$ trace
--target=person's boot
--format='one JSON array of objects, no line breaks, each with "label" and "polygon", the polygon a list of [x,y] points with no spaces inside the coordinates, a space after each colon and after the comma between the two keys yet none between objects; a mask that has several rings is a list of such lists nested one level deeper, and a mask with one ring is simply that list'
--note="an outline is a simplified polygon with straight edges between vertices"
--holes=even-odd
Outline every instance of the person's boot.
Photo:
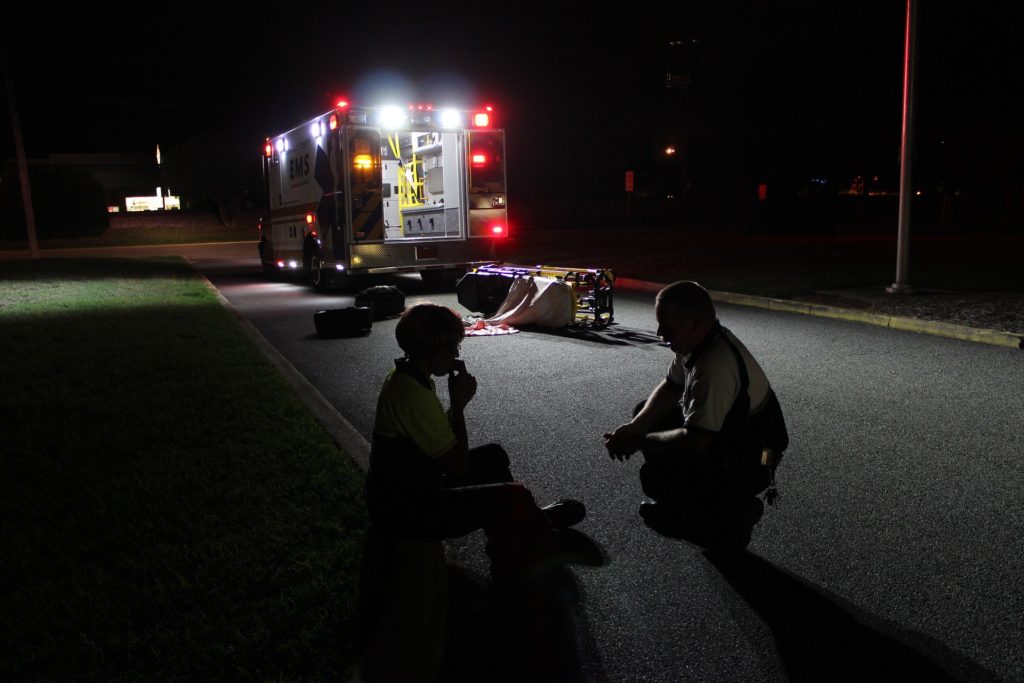
[{"label": "person's boot", "polygon": [[570,499],[563,499],[540,508],[547,518],[552,526],[559,529],[565,529],[574,526],[583,520],[586,515],[586,509],[582,502]]}]

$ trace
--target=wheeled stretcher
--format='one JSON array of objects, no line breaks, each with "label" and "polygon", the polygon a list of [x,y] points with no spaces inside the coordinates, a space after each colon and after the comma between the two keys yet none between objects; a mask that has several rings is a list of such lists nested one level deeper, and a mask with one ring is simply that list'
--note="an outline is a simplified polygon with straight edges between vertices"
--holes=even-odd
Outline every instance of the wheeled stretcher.
[{"label": "wheeled stretcher", "polygon": [[611,270],[547,266],[542,265],[532,266],[498,263],[472,268],[457,284],[458,303],[473,311],[488,315],[498,310],[507,296],[516,278],[531,277],[547,278],[563,282],[571,288],[571,312],[567,324],[573,326],[603,327],[613,322],[613,289],[614,275]]}]

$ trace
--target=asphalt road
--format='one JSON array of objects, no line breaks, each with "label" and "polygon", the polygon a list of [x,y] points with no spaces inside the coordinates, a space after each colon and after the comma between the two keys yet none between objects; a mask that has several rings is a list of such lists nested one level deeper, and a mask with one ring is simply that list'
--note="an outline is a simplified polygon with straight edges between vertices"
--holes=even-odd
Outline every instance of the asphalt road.
[{"label": "asphalt road", "polygon": [[[665,374],[671,356],[654,338],[652,295],[616,291],[614,326],[605,335],[531,332],[465,340],[461,354],[481,385],[467,415],[472,442],[500,441],[513,457],[513,469],[543,503],[566,495],[582,499],[590,514],[578,528],[601,546],[607,558],[603,566],[573,568],[575,598],[568,609],[576,679],[617,681],[872,680],[1024,680],[1024,456],[1024,356],[1014,350],[801,315],[721,305],[720,320],[744,340],[766,370],[788,416],[792,444],[779,471],[781,501],[765,513],[745,556],[730,561],[706,554],[689,542],[660,535],[644,525],[637,512],[639,461],[610,462],[599,434],[624,421],[629,410]],[[351,292],[320,295],[298,285],[262,280],[252,254],[190,255],[229,301],[368,439],[380,381],[399,351],[393,337],[394,321],[377,322],[368,337],[319,340],[312,323],[315,310],[351,305]],[[449,561],[473,581],[487,575],[480,532],[450,546]],[[417,278],[396,278],[411,304],[428,299],[458,308],[454,293],[425,290]]]}]

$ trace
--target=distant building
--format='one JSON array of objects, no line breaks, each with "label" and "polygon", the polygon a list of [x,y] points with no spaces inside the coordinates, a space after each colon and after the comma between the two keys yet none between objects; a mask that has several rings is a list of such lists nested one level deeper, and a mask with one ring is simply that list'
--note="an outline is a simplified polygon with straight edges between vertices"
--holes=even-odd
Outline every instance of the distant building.
[{"label": "distant building", "polygon": [[[93,154],[70,153],[66,154],[51,154],[45,159],[28,159],[29,166],[73,169],[90,174],[104,189],[106,205],[113,211],[118,211],[163,208],[179,208],[177,198],[164,197],[171,202],[163,201],[140,202],[140,198],[158,200],[169,193],[157,157],[147,154],[130,154],[107,153]],[[9,159],[5,164],[5,170],[16,170],[16,162]]]}]

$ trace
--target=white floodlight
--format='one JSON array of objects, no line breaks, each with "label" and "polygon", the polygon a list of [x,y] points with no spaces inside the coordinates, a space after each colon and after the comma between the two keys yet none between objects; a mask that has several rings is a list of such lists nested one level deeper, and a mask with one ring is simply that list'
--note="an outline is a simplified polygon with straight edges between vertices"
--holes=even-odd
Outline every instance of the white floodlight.
[{"label": "white floodlight", "polygon": [[382,127],[391,128],[396,128],[404,125],[407,118],[405,111],[398,107],[391,106],[382,108],[379,114],[379,122]]},{"label": "white floodlight", "polygon": [[462,126],[462,117],[461,113],[455,110],[445,110],[441,112],[440,119],[441,126],[445,128],[456,128]]}]

